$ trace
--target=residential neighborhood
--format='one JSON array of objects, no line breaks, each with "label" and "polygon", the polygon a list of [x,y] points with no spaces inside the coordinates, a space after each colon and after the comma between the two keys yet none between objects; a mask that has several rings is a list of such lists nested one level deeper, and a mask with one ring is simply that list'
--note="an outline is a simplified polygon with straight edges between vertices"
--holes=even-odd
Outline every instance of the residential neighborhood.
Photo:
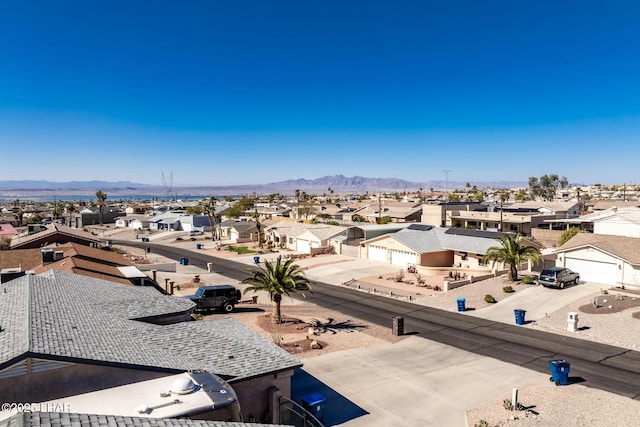
[{"label": "residential neighborhood", "polygon": [[[125,232],[133,242],[152,243],[173,235],[176,243],[191,243],[196,250],[207,247],[217,252],[252,247],[264,254],[281,252],[292,258],[334,254],[396,268],[406,272],[419,271],[422,277],[445,276],[436,286],[425,285],[434,292],[446,292],[510,272],[505,260],[491,260],[489,254],[507,237],[515,238],[540,258],[522,259],[515,268],[534,278],[544,267],[565,267],[578,272],[581,280],[619,289],[640,289],[640,200],[595,200],[587,188],[580,188],[580,200],[572,188],[550,201],[532,198],[522,201],[504,197],[505,191],[487,191],[486,201],[451,201],[445,192],[334,196],[330,203],[325,197],[290,198],[271,203],[267,197],[214,200],[205,198],[165,203],[112,202],[105,205],[100,225],[85,226],[90,209],[69,206],[57,214],[55,204],[14,201],[3,206],[3,249],[0,253],[1,328],[0,392],[4,401],[21,402],[73,401],[84,406],[92,394],[121,387],[151,387],[150,382],[182,373],[209,372],[237,398],[238,410],[229,418],[229,412],[210,414],[208,419],[277,422],[283,420],[275,401],[292,398],[292,376],[305,363],[230,317],[198,321],[194,303],[175,295],[174,283],[159,277],[176,271],[176,264],[150,264],[145,253],[114,251],[110,241]],[[118,417],[129,413],[87,406],[95,417]]]}]

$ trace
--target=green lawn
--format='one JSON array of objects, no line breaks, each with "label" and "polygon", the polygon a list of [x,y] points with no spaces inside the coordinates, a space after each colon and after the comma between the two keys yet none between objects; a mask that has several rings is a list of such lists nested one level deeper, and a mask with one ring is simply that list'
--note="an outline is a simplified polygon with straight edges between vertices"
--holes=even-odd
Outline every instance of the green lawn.
[{"label": "green lawn", "polygon": [[249,249],[247,246],[229,246],[225,249],[232,252],[236,252],[239,254],[245,254],[256,253],[257,251]]}]

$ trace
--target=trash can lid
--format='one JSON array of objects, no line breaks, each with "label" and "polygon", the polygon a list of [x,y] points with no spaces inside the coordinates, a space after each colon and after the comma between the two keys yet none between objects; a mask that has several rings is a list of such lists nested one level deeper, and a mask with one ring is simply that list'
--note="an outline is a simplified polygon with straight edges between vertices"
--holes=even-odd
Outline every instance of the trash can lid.
[{"label": "trash can lid", "polygon": [[304,396],[301,400],[305,403],[312,406],[318,404],[323,403],[327,400],[326,399],[322,394],[318,393],[311,393],[311,394]]},{"label": "trash can lid", "polygon": [[457,302],[462,302],[466,301],[466,298],[457,298]]},{"label": "trash can lid", "polygon": [[570,363],[563,359],[558,359],[556,360],[551,360],[547,361],[551,364],[552,364],[557,367],[570,367]]},{"label": "trash can lid", "polygon": [[527,311],[523,309],[514,309],[514,312],[521,312],[525,313]]}]

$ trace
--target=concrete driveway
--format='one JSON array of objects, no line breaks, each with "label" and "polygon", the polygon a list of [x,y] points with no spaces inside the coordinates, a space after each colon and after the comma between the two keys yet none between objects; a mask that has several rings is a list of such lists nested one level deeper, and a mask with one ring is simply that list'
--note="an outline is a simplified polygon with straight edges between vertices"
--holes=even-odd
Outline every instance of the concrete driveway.
[{"label": "concrete driveway", "polygon": [[547,375],[417,337],[408,337],[398,343],[332,353],[318,357],[306,358],[302,369],[297,371],[293,379],[293,399],[297,401],[310,392],[319,392],[327,398],[323,421],[325,425],[364,426],[467,426],[466,411],[488,401],[510,395],[513,388],[522,388],[530,386],[551,386]]},{"label": "concrete driveway", "polygon": [[582,282],[581,284],[569,286],[563,289],[547,288],[540,286],[533,286],[523,290],[493,305],[478,310],[468,311],[464,314],[479,317],[489,320],[513,324],[515,319],[514,312],[515,309],[521,309],[526,310],[525,317],[526,322],[534,321],[545,317],[578,300],[583,299],[585,304],[589,303],[588,296],[599,291],[604,285]]}]

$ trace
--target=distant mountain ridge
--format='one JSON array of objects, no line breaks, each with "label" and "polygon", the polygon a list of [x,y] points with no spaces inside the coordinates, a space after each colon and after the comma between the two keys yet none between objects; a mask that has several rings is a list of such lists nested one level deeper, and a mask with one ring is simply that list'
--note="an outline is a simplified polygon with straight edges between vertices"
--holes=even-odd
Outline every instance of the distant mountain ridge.
[{"label": "distant mountain ridge", "polygon": [[[443,180],[419,182],[413,182],[395,178],[370,178],[359,176],[347,177],[343,175],[333,175],[312,179],[299,178],[265,184],[255,184],[220,186],[200,186],[174,187],[170,194],[211,194],[224,195],[256,193],[262,195],[271,193],[292,194],[297,190],[309,193],[325,194],[331,188],[334,193],[395,191],[417,191],[421,189],[426,192],[432,189],[436,191],[460,189],[466,186],[466,182],[447,181]],[[14,180],[10,181],[0,181],[0,195],[11,196],[17,194],[34,195],[47,195],[53,192],[63,194],[79,194],[90,195],[101,189],[109,195],[162,195],[166,190],[162,186],[136,183],[128,181],[103,181],[99,180],[60,182],[41,180]],[[496,182],[468,182],[480,188],[503,188],[526,187],[529,183],[516,181],[498,181]]]},{"label": "distant mountain ridge", "polygon": [[[396,178],[369,178],[360,176],[346,177],[342,175],[335,175],[331,176],[326,176],[315,179],[306,179],[302,178],[283,181],[267,184],[263,187],[275,187],[283,189],[295,191],[297,189],[307,191],[311,190],[325,192],[330,188],[335,192],[346,191],[367,191],[371,192],[382,191],[418,191],[421,187],[423,191],[429,191],[432,189],[439,191],[446,189],[451,190],[458,188],[464,188],[468,182],[461,182],[441,180],[420,182],[416,182],[408,181]],[[470,182],[469,185],[475,185],[479,188],[491,187],[494,188],[509,188],[523,186],[528,186],[528,182],[512,181],[498,181],[494,182]]]},{"label": "distant mountain ridge", "polygon": [[144,184],[133,183],[129,181],[119,181],[113,182],[96,180],[86,181],[79,181],[59,182],[43,180],[10,180],[8,181],[0,181],[0,189],[13,190],[55,190],[66,189],[70,190],[85,189],[95,189],[95,190],[107,188],[127,188],[154,187]]}]

